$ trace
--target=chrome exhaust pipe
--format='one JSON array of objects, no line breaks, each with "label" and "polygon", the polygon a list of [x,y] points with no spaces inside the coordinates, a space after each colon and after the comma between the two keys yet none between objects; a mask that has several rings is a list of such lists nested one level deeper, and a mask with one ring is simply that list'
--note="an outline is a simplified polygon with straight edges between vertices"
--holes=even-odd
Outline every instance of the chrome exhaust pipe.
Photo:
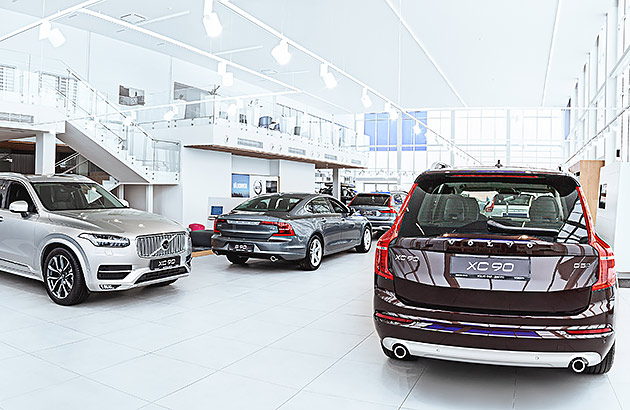
[{"label": "chrome exhaust pipe", "polygon": [[588,365],[588,362],[583,358],[579,357],[572,360],[569,365],[570,369],[576,373],[581,373],[585,371]]},{"label": "chrome exhaust pipe", "polygon": [[394,356],[398,359],[403,360],[409,357],[409,352],[407,348],[401,344],[396,344],[398,345],[393,346],[393,351],[392,349]]},{"label": "chrome exhaust pipe", "polygon": [[276,262],[280,259],[274,255],[270,257],[270,261],[272,262]]}]

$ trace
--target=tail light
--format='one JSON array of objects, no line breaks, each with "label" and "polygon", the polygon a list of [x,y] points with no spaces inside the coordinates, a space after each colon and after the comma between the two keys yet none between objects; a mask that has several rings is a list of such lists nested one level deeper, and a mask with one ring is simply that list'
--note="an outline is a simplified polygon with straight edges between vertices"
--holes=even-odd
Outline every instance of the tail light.
[{"label": "tail light", "polygon": [[494,200],[495,202],[494,196],[492,200],[485,208],[485,211],[488,212],[492,212],[494,207]]},{"label": "tail light", "polygon": [[397,213],[395,209],[390,207],[388,210],[381,210],[380,213],[387,214],[395,214]]},{"label": "tail light", "polygon": [[603,327],[605,328],[587,329],[567,329],[566,332],[567,333],[571,335],[581,335],[600,334],[612,332],[612,329],[608,327]]},{"label": "tail light", "polygon": [[218,224],[226,222],[226,220],[225,219],[221,219],[217,218],[214,223],[214,233],[220,233],[220,230],[218,228]]},{"label": "tail light", "polygon": [[267,221],[262,221],[258,224],[261,225],[269,225],[276,226],[278,230],[279,231],[275,233],[271,236],[294,236],[295,234],[293,229],[290,223],[285,222]]},{"label": "tail light", "polygon": [[404,323],[411,323],[414,321],[413,320],[396,316],[394,316],[378,312],[377,313],[376,311],[375,316],[382,319],[393,321]]},{"label": "tail light", "polygon": [[390,280],[393,280],[393,274],[389,271],[388,264],[388,253],[390,242],[397,238],[401,220],[407,207],[408,202],[411,198],[416,187],[415,183],[411,190],[407,196],[392,226],[379,240],[376,247],[375,268],[375,273],[378,275]]},{"label": "tail light", "polygon": [[616,281],[615,259],[611,247],[594,232],[594,227],[591,215],[581,187],[577,187],[577,191],[582,205],[583,212],[585,216],[588,234],[589,234],[589,244],[595,248],[599,256],[599,275],[598,280],[592,287],[592,291],[601,290],[615,285]]}]

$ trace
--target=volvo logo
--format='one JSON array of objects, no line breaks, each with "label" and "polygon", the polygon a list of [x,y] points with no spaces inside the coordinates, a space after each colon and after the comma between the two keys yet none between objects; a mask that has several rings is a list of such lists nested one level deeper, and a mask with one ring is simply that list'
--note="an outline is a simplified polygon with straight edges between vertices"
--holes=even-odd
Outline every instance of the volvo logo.
[{"label": "volvo logo", "polygon": [[170,241],[166,239],[161,243],[161,245],[162,249],[167,250],[169,247]]},{"label": "volvo logo", "polygon": [[415,256],[400,255],[399,253],[399,255],[395,255],[394,258],[397,261],[402,261],[419,262],[419,257]]}]

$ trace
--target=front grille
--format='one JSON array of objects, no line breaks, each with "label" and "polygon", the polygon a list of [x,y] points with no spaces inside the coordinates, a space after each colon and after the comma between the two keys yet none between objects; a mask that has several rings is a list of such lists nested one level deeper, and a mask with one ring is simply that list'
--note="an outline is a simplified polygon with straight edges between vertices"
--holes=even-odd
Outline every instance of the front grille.
[{"label": "front grille", "polygon": [[182,232],[173,233],[150,235],[138,237],[136,241],[137,245],[137,252],[140,258],[153,258],[178,254],[184,251],[188,240],[186,233]]},{"label": "front grille", "polygon": [[169,269],[149,272],[144,274],[136,280],[135,284],[156,280],[178,275],[185,274],[187,271],[186,267],[180,267]]},{"label": "front grille", "polygon": [[97,272],[97,278],[100,280],[122,280],[130,273],[132,269],[132,265],[100,265]]}]

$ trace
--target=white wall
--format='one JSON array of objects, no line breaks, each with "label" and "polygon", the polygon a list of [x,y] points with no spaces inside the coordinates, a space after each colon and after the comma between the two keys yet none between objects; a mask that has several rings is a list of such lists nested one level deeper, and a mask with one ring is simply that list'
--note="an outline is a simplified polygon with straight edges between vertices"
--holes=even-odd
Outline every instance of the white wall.
[{"label": "white wall", "polygon": [[315,189],[315,165],[313,164],[289,161],[283,160],[279,160],[279,189],[284,192],[305,192],[312,193]]}]

